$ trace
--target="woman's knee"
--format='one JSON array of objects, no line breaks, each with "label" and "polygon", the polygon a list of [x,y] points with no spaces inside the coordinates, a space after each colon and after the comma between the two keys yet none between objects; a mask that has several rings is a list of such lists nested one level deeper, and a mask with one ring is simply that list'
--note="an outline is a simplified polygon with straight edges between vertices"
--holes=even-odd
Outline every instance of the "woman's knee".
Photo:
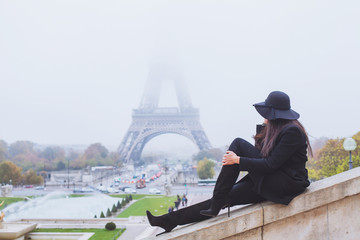
[{"label": "woman's knee", "polygon": [[241,138],[235,138],[230,145],[229,150],[231,150],[231,148],[235,148],[235,149],[240,147],[240,146],[245,142],[247,141]]},{"label": "woman's knee", "polygon": [[253,145],[244,139],[242,138],[235,138],[229,147],[229,150],[234,152],[235,153],[239,156],[257,157],[259,153],[259,150]]},{"label": "woman's knee", "polygon": [[229,148],[230,151],[234,151],[234,152],[239,150],[245,146],[247,146],[251,145],[251,144],[242,138],[235,138],[230,145]]}]

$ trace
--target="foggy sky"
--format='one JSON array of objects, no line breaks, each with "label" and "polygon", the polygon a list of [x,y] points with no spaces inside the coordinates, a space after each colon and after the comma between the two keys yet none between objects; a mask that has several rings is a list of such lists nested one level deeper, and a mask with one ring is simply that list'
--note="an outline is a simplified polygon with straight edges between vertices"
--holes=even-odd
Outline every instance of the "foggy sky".
[{"label": "foggy sky", "polygon": [[[117,148],[131,123],[131,111],[139,106],[151,66],[155,63],[164,63],[175,66],[182,74],[186,82],[193,106],[200,109],[200,121],[212,145],[216,147],[226,145],[239,136],[251,141],[256,124],[263,121],[251,104],[264,101],[270,91],[279,90],[288,93],[294,110],[300,113],[300,119],[313,139],[321,137],[349,137],[360,131],[359,91],[360,67],[360,1],[354,1],[198,1],[84,1],[0,1],[0,138],[9,143],[19,140],[27,140],[42,144],[88,144],[99,142],[111,149]],[[190,141],[181,136],[163,136],[153,139],[146,148],[167,148],[187,146],[194,146]],[[169,107],[177,104],[171,80],[164,82],[159,107]]]}]

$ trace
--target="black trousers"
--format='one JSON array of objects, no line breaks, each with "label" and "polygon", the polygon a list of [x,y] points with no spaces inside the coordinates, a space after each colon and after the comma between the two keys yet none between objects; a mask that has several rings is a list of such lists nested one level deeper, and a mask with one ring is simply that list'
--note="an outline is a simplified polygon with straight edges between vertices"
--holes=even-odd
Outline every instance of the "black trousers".
[{"label": "black trousers", "polygon": [[[236,163],[235,165],[229,165],[223,166],[220,173],[214,188],[213,199],[221,198],[225,197],[229,199],[230,206],[254,203],[258,203],[266,200],[252,189],[254,185],[250,176],[245,176],[242,180],[235,183],[240,172],[239,167]],[[210,209],[211,199],[190,206],[164,215],[171,221],[179,225],[181,225],[201,221],[212,217],[201,215],[199,211],[203,210]],[[259,157],[260,151],[244,139],[238,138],[230,144],[229,150],[235,152],[238,156],[255,157]]]}]

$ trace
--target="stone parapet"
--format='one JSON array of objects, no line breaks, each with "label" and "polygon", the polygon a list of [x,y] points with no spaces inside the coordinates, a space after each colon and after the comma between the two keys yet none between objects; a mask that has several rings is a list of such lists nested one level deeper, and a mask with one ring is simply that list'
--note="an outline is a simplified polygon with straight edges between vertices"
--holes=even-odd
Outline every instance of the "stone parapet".
[{"label": "stone parapet", "polygon": [[169,239],[183,240],[200,239],[205,239],[209,240],[213,239],[236,240],[242,239],[251,240],[258,240],[289,239],[293,240],[314,239],[318,240],[345,239],[359,239],[360,233],[360,189],[360,168],[356,168],[337,175],[312,183],[308,189],[302,194],[295,198],[288,206],[267,202],[245,206],[231,212],[231,217],[227,217],[226,213],[207,220],[175,229],[172,232],[155,237],[148,237],[145,239],[154,239],[158,240]]}]

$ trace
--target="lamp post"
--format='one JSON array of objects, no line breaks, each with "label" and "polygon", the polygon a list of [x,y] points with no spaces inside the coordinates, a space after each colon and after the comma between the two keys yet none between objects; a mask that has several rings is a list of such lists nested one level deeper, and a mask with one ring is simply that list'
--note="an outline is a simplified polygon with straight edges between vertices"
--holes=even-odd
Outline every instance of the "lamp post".
[{"label": "lamp post", "polygon": [[346,151],[349,151],[349,169],[352,169],[352,156],[351,151],[355,150],[357,145],[354,139],[350,138],[346,138],[344,141],[343,146]]},{"label": "lamp post", "polygon": [[44,182],[44,187],[46,187],[46,178],[47,174],[45,170],[45,157],[44,159],[43,166],[44,164],[43,169],[43,177],[44,179],[43,178]]},{"label": "lamp post", "polygon": [[164,173],[165,177],[165,186],[167,186],[167,169],[168,171],[167,166],[167,160],[165,157],[165,166],[164,171],[165,169],[165,175]]},{"label": "lamp post", "polygon": [[186,168],[183,164],[184,181],[184,184],[186,195],[188,195],[187,185],[186,178]]},{"label": "lamp post", "polygon": [[67,187],[69,190],[69,156],[67,159],[68,164],[67,165]]}]

